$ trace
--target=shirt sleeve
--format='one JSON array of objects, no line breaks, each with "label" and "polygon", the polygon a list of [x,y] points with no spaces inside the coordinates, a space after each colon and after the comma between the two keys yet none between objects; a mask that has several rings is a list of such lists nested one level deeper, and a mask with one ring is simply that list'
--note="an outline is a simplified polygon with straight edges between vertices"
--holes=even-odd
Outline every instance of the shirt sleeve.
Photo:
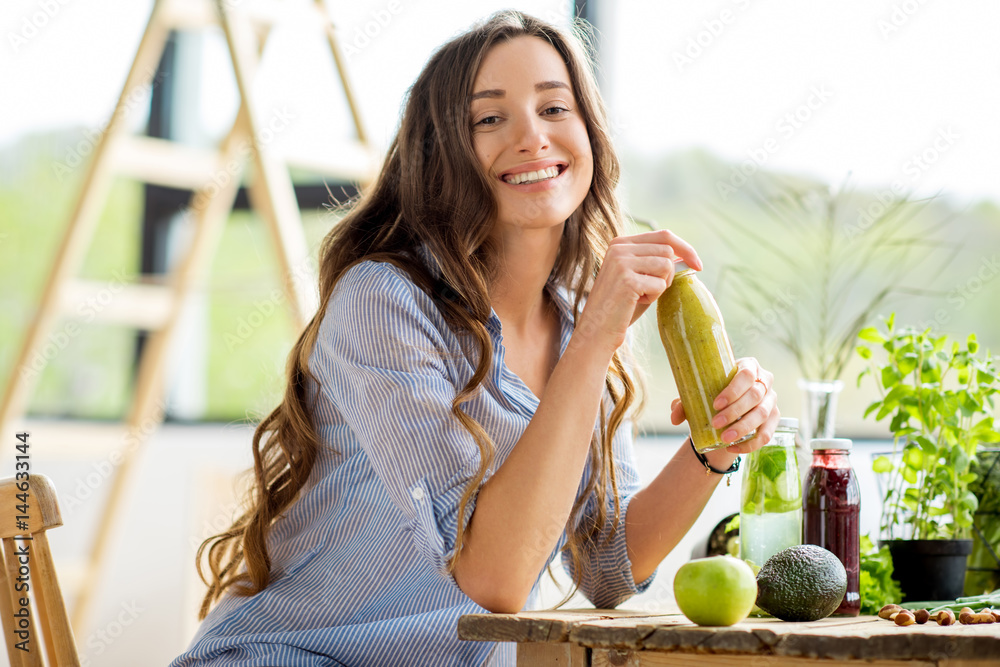
[{"label": "shirt sleeve", "polygon": [[[452,414],[452,402],[460,388],[449,374],[448,355],[461,354],[453,336],[445,331],[432,300],[399,269],[387,263],[363,262],[347,271],[334,289],[313,352],[310,366],[320,385],[321,399],[331,402],[354,434],[393,503],[406,518],[406,529],[417,551],[445,576],[458,531],[460,499],[479,468],[480,454],[474,439]],[[475,507],[475,495],[466,507],[462,522],[465,526]]]},{"label": "shirt sleeve", "polygon": [[[606,521],[596,538],[582,554],[585,566],[579,590],[598,608],[612,609],[631,597],[648,589],[656,575],[656,570],[645,580],[637,584],[632,578],[632,567],[627,548],[625,524],[629,503],[640,487],[635,464],[631,431],[631,422],[625,421],[620,425],[614,438],[612,447],[615,460],[619,496],[620,520],[614,523],[614,496],[609,484],[606,501]],[[581,514],[581,520],[586,521],[595,515],[597,507],[596,495],[592,493]],[[575,574],[571,557],[568,551],[562,553],[563,564],[568,573],[575,578]]]}]

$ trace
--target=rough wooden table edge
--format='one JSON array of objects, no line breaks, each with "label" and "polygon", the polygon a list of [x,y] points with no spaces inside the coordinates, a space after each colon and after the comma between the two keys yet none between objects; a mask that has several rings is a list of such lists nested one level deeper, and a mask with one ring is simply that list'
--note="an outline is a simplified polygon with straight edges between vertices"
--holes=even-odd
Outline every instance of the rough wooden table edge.
[{"label": "rough wooden table edge", "polygon": [[[674,613],[652,614],[627,610],[596,610],[585,609],[514,614],[474,614],[461,617],[458,626],[459,638],[465,640],[521,642],[567,642],[593,649],[744,655],[868,661],[883,659],[939,661],[956,660],[1000,660],[1000,624],[989,626],[956,626],[931,632],[916,632],[873,617],[824,619],[818,622],[795,624],[800,630],[776,632],[774,626],[788,630],[785,622],[769,619],[752,619],[732,628],[735,632],[720,633],[719,629],[703,628],[686,621],[682,624],[666,622],[681,615]],[[822,635],[822,628],[856,628],[858,635]],[[620,627],[631,619],[639,622],[633,627]]]}]

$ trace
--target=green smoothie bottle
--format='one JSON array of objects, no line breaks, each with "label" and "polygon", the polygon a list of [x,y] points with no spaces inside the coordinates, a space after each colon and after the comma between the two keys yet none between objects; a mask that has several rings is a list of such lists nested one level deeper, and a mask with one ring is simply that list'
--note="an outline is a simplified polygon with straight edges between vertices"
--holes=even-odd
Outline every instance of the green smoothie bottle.
[{"label": "green smoothie bottle", "polygon": [[[711,421],[716,413],[713,404],[715,399],[729,383],[737,371],[733,352],[724,325],[721,313],[711,293],[686,264],[679,261],[675,263],[675,275],[672,283],[658,299],[657,308],[658,328],[684,408],[694,446],[700,452],[722,448],[734,443],[724,443],[721,438],[722,431],[712,428]],[[754,438],[754,431],[736,442]]]}]

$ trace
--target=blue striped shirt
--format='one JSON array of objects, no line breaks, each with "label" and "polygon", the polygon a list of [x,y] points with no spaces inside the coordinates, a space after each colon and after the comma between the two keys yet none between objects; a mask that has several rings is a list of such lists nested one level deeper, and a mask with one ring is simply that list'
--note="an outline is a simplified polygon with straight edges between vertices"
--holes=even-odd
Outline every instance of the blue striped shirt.
[{"label": "blue striped shirt", "polygon": [[[366,261],[347,270],[333,292],[309,364],[319,384],[308,387],[314,423],[323,444],[310,477],[299,498],[272,528],[267,544],[273,561],[271,583],[253,598],[226,595],[202,623],[189,648],[170,667],[273,667],[514,665],[515,645],[459,641],[456,622],[462,614],[486,612],[462,592],[445,567],[456,539],[460,498],[479,467],[479,447],[450,411],[453,398],[475,372],[472,337],[451,331],[432,299],[393,264]],[[487,325],[494,346],[493,369],[476,396],[462,406],[491,436],[496,448],[494,470],[506,460],[537,408],[538,400],[518,377],[505,367],[501,322],[494,312]],[[626,549],[624,519],[630,498],[638,489],[628,422],[615,434],[614,449],[618,469],[622,519],[611,541],[609,524],[588,556],[591,571],[580,589],[596,607],[613,607],[649,586],[652,577],[638,586],[633,581]],[[572,335],[573,321],[568,291],[551,283],[548,288],[560,312],[562,351]],[[537,580],[525,608],[537,608],[539,584]],[[592,495],[582,514],[593,514],[597,502]],[[475,506],[474,496],[462,520],[467,521]],[[564,532],[548,562],[566,541]]]}]

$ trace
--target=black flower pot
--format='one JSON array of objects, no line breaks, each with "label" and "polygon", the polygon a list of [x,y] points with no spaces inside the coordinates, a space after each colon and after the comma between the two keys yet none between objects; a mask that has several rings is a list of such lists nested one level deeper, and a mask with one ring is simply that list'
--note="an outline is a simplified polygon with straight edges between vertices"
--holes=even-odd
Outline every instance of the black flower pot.
[{"label": "black flower pot", "polygon": [[967,559],[972,550],[972,539],[959,540],[881,540],[880,544],[888,547],[893,561],[893,578],[899,582],[903,595],[903,601],[931,601],[952,600],[963,595]]}]

